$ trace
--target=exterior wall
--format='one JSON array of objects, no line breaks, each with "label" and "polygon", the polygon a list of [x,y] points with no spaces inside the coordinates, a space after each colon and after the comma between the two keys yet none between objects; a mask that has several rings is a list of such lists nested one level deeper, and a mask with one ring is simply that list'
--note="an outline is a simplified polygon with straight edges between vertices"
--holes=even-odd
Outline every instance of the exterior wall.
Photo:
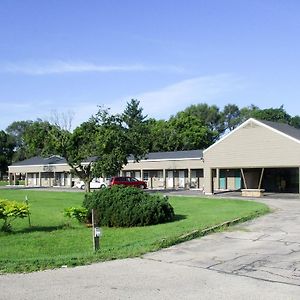
[{"label": "exterior wall", "polygon": [[[163,189],[167,187],[172,188],[202,188],[204,184],[203,181],[203,159],[199,158],[183,159],[170,159],[144,160],[137,162],[130,161],[127,165],[123,167],[121,174],[125,176],[132,176],[146,181],[149,188]],[[70,167],[66,164],[52,164],[48,165],[35,165],[9,166],[10,184],[14,184],[14,174],[21,173],[26,175],[26,184],[30,186],[71,186],[71,182],[75,180],[71,178]]]},{"label": "exterior wall", "polygon": [[[52,164],[50,165],[43,165],[21,166],[9,166],[9,174],[17,174],[22,173],[26,175],[25,184],[29,186],[42,186],[46,187],[53,186],[64,186],[68,187],[72,186],[72,182],[80,179],[72,177],[70,173],[71,169],[69,165],[65,164]],[[10,184],[15,184],[12,179]]]},{"label": "exterior wall", "polygon": [[[220,189],[220,190],[224,189],[229,190],[235,190],[236,188],[236,184],[235,180],[236,176],[235,169],[222,169],[221,168],[220,173],[222,173],[224,177],[225,187],[223,188],[220,183],[221,177],[220,175],[218,179],[215,169],[213,171],[213,185],[215,189]],[[219,184],[218,182],[219,179]]]},{"label": "exterior wall", "polygon": [[138,162],[129,161],[127,165],[123,167],[122,174],[124,175],[137,177],[136,173],[137,174],[143,174],[143,180],[146,181],[149,188],[158,189],[162,189],[167,188],[171,189],[186,188],[195,188],[200,189],[204,186],[203,173],[203,168],[204,164],[201,158],[196,159],[158,160],[142,160]]},{"label": "exterior wall", "polygon": [[[257,122],[253,120],[249,120],[225,137],[204,151],[205,168],[204,171],[204,179],[205,193],[210,194],[213,192],[213,187],[217,186],[216,179],[212,184],[212,172],[216,169],[236,169],[273,168],[300,167],[300,142],[270,128],[261,123]],[[234,186],[234,180],[227,179],[227,188]],[[253,177],[247,180],[253,180]]]},{"label": "exterior wall", "polygon": [[[163,189],[167,188],[171,189],[186,188],[203,188],[203,169],[195,170],[191,170],[191,177],[189,180],[188,174],[189,170],[185,169],[179,170],[165,170],[165,179],[164,176],[164,170],[142,170],[143,176],[143,180],[147,182],[148,188],[153,189]],[[135,175],[137,171],[122,171],[122,176],[133,176],[139,179],[141,179]]]},{"label": "exterior wall", "polygon": [[139,170],[143,169],[150,170],[159,170],[166,169],[170,170],[177,169],[202,169],[203,167],[203,162],[200,158],[198,159],[192,159],[170,160],[142,160],[138,162],[129,161],[127,165],[123,167],[123,171],[130,170]]},{"label": "exterior wall", "polygon": [[263,126],[251,121],[235,131],[225,138],[204,151],[204,155],[205,165],[210,168],[229,168],[274,167],[285,167],[300,166],[300,142],[294,141],[291,139]]},{"label": "exterior wall", "polygon": [[29,173],[48,172],[70,172],[71,168],[66,164],[63,164],[59,165],[53,165],[45,166],[47,165],[28,166],[9,166],[9,173]]}]

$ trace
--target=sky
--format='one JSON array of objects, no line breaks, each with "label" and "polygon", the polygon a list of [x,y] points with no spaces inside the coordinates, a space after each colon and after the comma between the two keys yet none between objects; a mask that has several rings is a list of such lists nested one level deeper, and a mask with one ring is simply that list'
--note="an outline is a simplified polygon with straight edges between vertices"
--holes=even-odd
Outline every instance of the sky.
[{"label": "sky", "polygon": [[73,114],[73,128],[85,121],[98,110],[98,106],[110,108],[113,113],[121,112],[131,98],[139,100],[145,112],[149,117],[166,119],[192,104],[205,103],[223,108],[228,102],[243,107],[253,104],[263,108],[283,106],[291,116],[300,115],[300,15],[300,1],[284,0],[153,0],[149,1],[133,0],[43,0],[0,0],[0,130],[4,130],[12,121],[23,120],[49,119],[53,112]]}]

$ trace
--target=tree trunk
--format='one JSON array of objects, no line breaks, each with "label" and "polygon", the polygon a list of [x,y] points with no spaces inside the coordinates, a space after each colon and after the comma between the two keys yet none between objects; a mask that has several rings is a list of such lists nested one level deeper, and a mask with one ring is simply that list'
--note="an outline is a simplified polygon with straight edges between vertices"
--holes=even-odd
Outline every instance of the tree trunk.
[{"label": "tree trunk", "polygon": [[90,180],[86,180],[88,181],[84,181],[85,187],[85,192],[88,193],[90,192]]}]

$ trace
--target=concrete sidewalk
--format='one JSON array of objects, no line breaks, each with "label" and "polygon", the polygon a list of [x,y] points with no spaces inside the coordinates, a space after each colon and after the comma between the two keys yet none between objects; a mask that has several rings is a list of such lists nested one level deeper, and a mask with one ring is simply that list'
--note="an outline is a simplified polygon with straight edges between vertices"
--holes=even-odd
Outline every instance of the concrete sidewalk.
[{"label": "concrete sidewalk", "polygon": [[272,199],[260,200],[271,206],[275,212],[255,220],[237,226],[231,231],[214,234],[153,253],[149,253],[141,258],[119,260],[75,268],[52,270],[27,274],[16,274],[0,276],[0,299],[88,299],[92,298],[105,299],[300,299],[300,200]]}]

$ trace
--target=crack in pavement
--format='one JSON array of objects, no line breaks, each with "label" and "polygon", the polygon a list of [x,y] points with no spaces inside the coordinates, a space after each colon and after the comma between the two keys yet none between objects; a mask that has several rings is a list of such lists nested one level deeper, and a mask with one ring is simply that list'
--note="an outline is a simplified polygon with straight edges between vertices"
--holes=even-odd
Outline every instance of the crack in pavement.
[{"label": "crack in pavement", "polygon": [[[236,276],[251,278],[260,281],[274,283],[282,284],[287,285],[300,287],[300,282],[299,284],[295,283],[277,280],[268,279],[255,276],[250,276],[246,274],[241,274],[237,273],[229,272],[222,270],[215,269],[204,267],[192,265],[184,265],[191,268],[200,269],[204,269],[213,272],[217,272],[217,273],[229,275]],[[172,262],[168,262],[161,260],[150,258],[141,257],[141,259],[153,261],[155,261],[159,263],[172,264],[176,264],[178,263]]]}]

